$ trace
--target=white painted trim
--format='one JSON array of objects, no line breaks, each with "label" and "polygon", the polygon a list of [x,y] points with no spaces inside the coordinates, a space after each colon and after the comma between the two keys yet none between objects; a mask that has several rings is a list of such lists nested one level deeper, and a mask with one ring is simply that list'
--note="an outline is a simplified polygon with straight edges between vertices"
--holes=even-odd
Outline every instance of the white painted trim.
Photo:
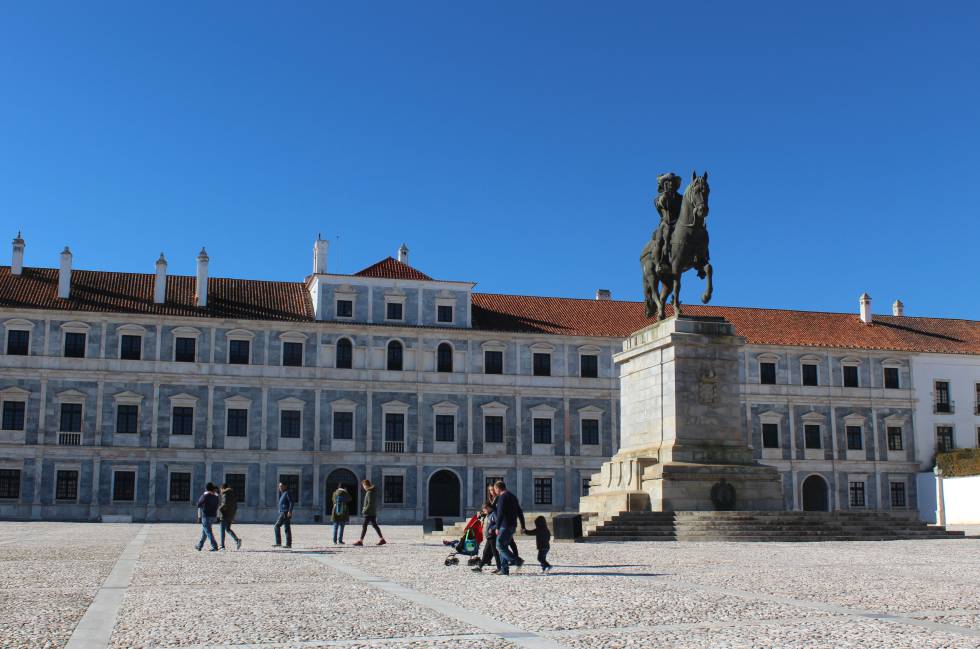
[{"label": "white painted trim", "polygon": [[35,323],[29,320],[18,318],[14,318],[3,321],[3,323],[6,330],[32,331],[35,325]]},{"label": "white painted trim", "polygon": [[80,321],[71,321],[60,324],[60,328],[63,333],[83,333],[87,334],[91,328],[90,324]]},{"label": "white painted trim", "polygon": [[143,395],[129,391],[125,391],[112,395],[113,400],[116,404],[131,405],[140,405],[144,397]]}]

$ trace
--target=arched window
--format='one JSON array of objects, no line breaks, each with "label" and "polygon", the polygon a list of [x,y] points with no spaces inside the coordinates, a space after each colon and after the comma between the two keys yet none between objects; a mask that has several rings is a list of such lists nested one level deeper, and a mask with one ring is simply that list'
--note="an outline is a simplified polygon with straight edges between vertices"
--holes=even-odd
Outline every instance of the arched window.
[{"label": "arched window", "polygon": [[401,342],[396,340],[389,342],[387,349],[387,370],[400,371],[403,369],[403,347]]},{"label": "arched window", "polygon": [[336,367],[343,369],[352,369],[352,360],[353,355],[352,344],[350,340],[346,338],[342,338],[337,341],[336,348]]},{"label": "arched window", "polygon": [[450,344],[444,342],[439,345],[437,349],[437,372],[453,372],[453,351]]}]

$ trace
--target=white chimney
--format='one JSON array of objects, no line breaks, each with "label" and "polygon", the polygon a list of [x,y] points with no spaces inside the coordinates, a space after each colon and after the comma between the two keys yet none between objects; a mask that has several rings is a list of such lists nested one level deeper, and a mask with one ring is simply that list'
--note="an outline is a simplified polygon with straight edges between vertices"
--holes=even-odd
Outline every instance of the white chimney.
[{"label": "white chimney", "polygon": [[161,304],[165,303],[166,297],[166,288],[167,262],[162,251],[159,258],[156,262],[156,271],[154,287],[154,303]]},{"label": "white chimney", "polygon": [[897,316],[900,317],[904,316],[904,304],[899,300],[895,300],[892,306],[892,312],[893,316]]},{"label": "white chimney", "polygon": [[21,232],[19,230],[16,237],[13,241],[13,249],[11,267],[11,275],[20,275],[22,274],[25,243],[21,236]]},{"label": "white chimney", "polygon": [[862,293],[859,299],[860,309],[860,320],[865,324],[871,324],[873,317],[871,311],[871,297],[866,293]]},{"label": "white chimney", "polygon": [[209,258],[204,247],[202,249],[197,257],[196,294],[196,305],[200,307],[207,307],[208,273]]},{"label": "white chimney", "polygon": [[314,246],[313,274],[323,274],[327,273],[327,255],[329,242],[322,239],[320,234],[318,234]]},{"label": "white chimney", "polygon": [[70,294],[71,273],[72,253],[67,245],[60,254],[60,263],[58,289],[58,297],[62,299],[68,299]]},{"label": "white chimney", "polygon": [[397,259],[398,261],[403,263],[408,264],[408,258],[409,250],[406,244],[404,242],[398,250]]},{"label": "white chimney", "polygon": [[610,289],[597,289],[595,296],[595,300],[600,301],[610,301],[612,298]]}]

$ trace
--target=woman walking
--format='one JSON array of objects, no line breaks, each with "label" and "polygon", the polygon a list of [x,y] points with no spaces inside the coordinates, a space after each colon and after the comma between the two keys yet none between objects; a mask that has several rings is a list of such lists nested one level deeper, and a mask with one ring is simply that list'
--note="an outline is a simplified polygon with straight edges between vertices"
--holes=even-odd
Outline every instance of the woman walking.
[{"label": "woman walking", "polygon": [[361,485],[365,492],[363,501],[362,510],[363,521],[360,539],[353,544],[356,546],[362,546],[369,524],[373,527],[380,539],[377,545],[385,545],[386,541],[377,523],[377,503],[375,497],[375,486],[367,479],[363,479]]},{"label": "woman walking", "polygon": [[333,544],[344,544],[343,537],[345,527],[350,518],[349,508],[349,504],[351,497],[341,484],[337,488],[332,495],[332,503],[331,518],[333,525]]}]

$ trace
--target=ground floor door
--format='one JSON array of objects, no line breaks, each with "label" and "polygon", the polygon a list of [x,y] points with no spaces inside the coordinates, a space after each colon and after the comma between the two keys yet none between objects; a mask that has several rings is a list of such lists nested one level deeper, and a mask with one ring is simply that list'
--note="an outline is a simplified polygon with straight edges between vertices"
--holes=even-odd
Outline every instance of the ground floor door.
[{"label": "ground floor door", "polygon": [[460,508],[461,504],[461,487],[460,482],[456,474],[448,470],[440,470],[431,476],[428,487],[428,515],[432,517],[457,517],[461,516]]},{"label": "ground floor door", "polygon": [[332,495],[339,485],[344,487],[350,495],[351,499],[348,504],[348,511],[353,515],[359,515],[360,511],[357,503],[359,502],[359,486],[357,478],[354,473],[346,469],[336,469],[327,476],[325,483],[325,521],[329,523],[333,505]]},{"label": "ground floor door", "polygon": [[802,485],[802,502],[804,511],[829,511],[829,506],[828,487],[826,482],[821,476],[811,475],[805,479]]}]

